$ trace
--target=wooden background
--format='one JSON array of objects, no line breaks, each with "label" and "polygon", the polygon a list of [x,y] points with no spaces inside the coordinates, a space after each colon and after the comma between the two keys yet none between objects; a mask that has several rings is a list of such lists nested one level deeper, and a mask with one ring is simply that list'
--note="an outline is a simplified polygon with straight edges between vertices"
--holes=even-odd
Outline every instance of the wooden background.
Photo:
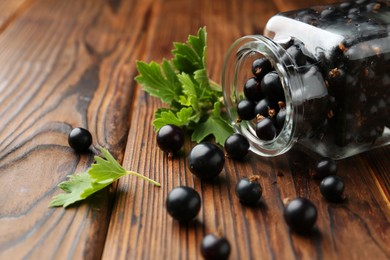
[{"label": "wooden background", "polygon": [[[171,0],[167,1],[151,0],[0,0],[0,259],[201,259],[199,247],[204,235],[211,232],[219,232],[228,238],[232,246],[231,259],[390,259],[390,243],[390,147],[382,148],[338,162],[339,174],[345,179],[347,200],[338,204],[326,202],[319,193],[318,183],[309,177],[316,157],[295,149],[283,156],[267,159],[251,155],[243,162],[226,161],[225,169],[214,182],[204,183],[193,177],[188,170],[186,156],[193,144],[187,142],[182,154],[170,160],[157,148],[151,123],[154,111],[161,103],[143,92],[133,79],[137,75],[135,60],[160,61],[164,57],[169,58],[173,41],[185,41],[188,34],[195,34],[200,26],[206,26],[208,33],[208,72],[215,81],[220,82],[224,54],[235,39],[245,35],[261,33],[267,20],[277,12],[330,2],[326,0],[275,0],[271,1],[239,0]],[[85,170],[93,161],[92,155],[78,155],[67,146],[67,135],[72,128],[79,126],[89,128],[94,138],[94,145],[107,147],[126,168],[142,173],[162,183],[162,187],[158,188],[129,176],[84,202],[65,210],[61,208],[47,208],[51,197],[61,191],[55,186],[65,179],[68,174]],[[290,233],[282,217],[284,199],[304,195],[317,205],[319,215],[315,231],[309,237]],[[202,208],[197,220],[187,225],[179,224],[166,214],[165,199],[168,192],[177,185],[187,185],[195,188],[202,196]],[[241,205],[235,195],[235,184],[239,178],[258,173],[264,192],[260,207],[250,208]]]}]

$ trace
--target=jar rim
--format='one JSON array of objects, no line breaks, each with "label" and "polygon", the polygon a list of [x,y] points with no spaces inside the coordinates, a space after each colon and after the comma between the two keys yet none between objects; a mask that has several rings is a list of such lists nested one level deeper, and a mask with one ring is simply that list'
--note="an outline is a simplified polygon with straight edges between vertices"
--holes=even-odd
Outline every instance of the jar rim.
[{"label": "jar rim", "polygon": [[[276,156],[285,153],[293,147],[297,140],[296,127],[297,118],[303,113],[302,108],[293,96],[300,96],[302,80],[297,70],[297,67],[294,61],[288,54],[282,46],[266,36],[258,35],[251,35],[242,37],[236,40],[226,54],[223,68],[222,79],[223,98],[226,106],[229,119],[235,131],[246,136],[250,144],[250,150],[259,155],[266,157]],[[248,57],[253,57],[253,55],[261,56],[266,58],[270,61],[281,80],[285,96],[286,112],[286,117],[285,122],[279,134],[273,139],[269,141],[262,140],[256,136],[253,123],[245,121],[238,122],[238,116],[235,109],[240,98],[239,87],[239,79],[243,64]],[[283,59],[281,57],[288,57]]]}]

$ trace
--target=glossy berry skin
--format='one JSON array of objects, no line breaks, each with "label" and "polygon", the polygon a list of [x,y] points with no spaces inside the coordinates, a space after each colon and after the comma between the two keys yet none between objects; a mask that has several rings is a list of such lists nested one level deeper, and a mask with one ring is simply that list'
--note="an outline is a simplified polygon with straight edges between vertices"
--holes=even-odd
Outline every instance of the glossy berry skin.
[{"label": "glossy berry skin", "polygon": [[275,103],[274,103],[270,100],[266,98],[265,98],[261,100],[256,104],[254,111],[256,116],[257,115],[261,115],[265,117],[268,117],[269,115],[269,109],[275,109],[276,107]]},{"label": "glossy berry skin", "polygon": [[286,222],[289,227],[294,231],[301,233],[305,233],[311,231],[316,221],[317,217],[317,210],[314,204],[309,200],[305,198],[295,198],[288,203],[284,210],[284,214],[283,215]]},{"label": "glossy berry skin", "polygon": [[201,253],[204,259],[207,260],[223,260],[228,259],[231,250],[230,248],[230,244],[226,238],[221,238],[216,236],[212,234],[207,234],[203,239],[201,245]]},{"label": "glossy berry skin", "polygon": [[180,127],[173,125],[166,125],[162,127],[161,127],[158,132],[156,138],[157,143],[160,149],[170,155],[172,155],[179,151],[182,147],[185,139],[183,131]]},{"label": "glossy berry skin", "polygon": [[285,99],[284,95],[284,91],[280,79],[279,75],[275,72],[274,71],[265,75],[261,82],[261,88],[264,95],[269,98],[277,101],[281,101]]},{"label": "glossy berry skin", "polygon": [[223,151],[216,145],[212,143],[205,142],[197,145],[191,149],[189,156],[188,162],[190,171],[195,175],[201,179],[211,179],[219,175],[223,168],[224,167],[225,159]]},{"label": "glossy berry skin", "polygon": [[226,152],[228,156],[229,157],[236,160],[239,160],[245,157],[245,156],[249,151],[250,144],[249,143],[246,137],[240,134],[236,133],[227,138],[224,144],[224,147]]},{"label": "glossy berry skin", "polygon": [[279,129],[283,129],[282,128],[284,125],[285,120],[286,116],[286,110],[287,109],[283,108],[282,109],[281,108],[275,117],[276,119],[276,123],[279,128]]},{"label": "glossy berry skin", "polygon": [[252,101],[246,99],[242,99],[237,105],[237,111],[238,115],[241,120],[250,120],[254,118],[255,116],[255,111],[254,113],[255,107],[255,103]]},{"label": "glossy berry skin", "polygon": [[336,175],[331,175],[326,177],[321,181],[320,186],[320,191],[326,200],[333,202],[341,201],[342,200],[342,196],[344,189],[344,183],[341,177]]},{"label": "glossy berry skin", "polygon": [[92,136],[90,132],[86,129],[80,127],[72,129],[68,136],[68,142],[70,146],[71,147],[77,152],[87,152],[92,143]]},{"label": "glossy berry skin", "polygon": [[260,139],[265,141],[269,141],[275,138],[277,134],[277,130],[274,124],[271,119],[267,118],[262,118],[256,125],[256,134]]},{"label": "glossy berry skin", "polygon": [[257,101],[261,99],[263,97],[262,95],[260,83],[255,77],[248,79],[245,84],[243,89],[245,97],[249,100],[253,101]]},{"label": "glossy berry skin", "polygon": [[183,222],[187,222],[195,218],[198,214],[200,210],[201,206],[201,199],[197,191],[190,187],[184,186],[176,187],[170,191],[166,199],[166,207],[168,214],[178,221]]},{"label": "glossy berry skin", "polygon": [[258,58],[260,59],[256,59],[252,64],[252,71],[253,75],[255,75],[257,79],[261,81],[264,76],[265,75],[273,69],[271,63],[268,59],[264,58]]},{"label": "glossy berry skin", "polygon": [[335,175],[337,171],[337,166],[335,161],[329,158],[325,157],[324,157],[319,160],[318,161],[316,165],[314,178],[317,179],[321,180],[326,177],[330,175]]},{"label": "glossy berry skin", "polygon": [[236,188],[236,194],[239,199],[241,203],[249,205],[255,205],[260,199],[262,195],[262,188],[260,184],[258,183],[257,178],[252,177],[254,178],[243,178],[237,183]]}]

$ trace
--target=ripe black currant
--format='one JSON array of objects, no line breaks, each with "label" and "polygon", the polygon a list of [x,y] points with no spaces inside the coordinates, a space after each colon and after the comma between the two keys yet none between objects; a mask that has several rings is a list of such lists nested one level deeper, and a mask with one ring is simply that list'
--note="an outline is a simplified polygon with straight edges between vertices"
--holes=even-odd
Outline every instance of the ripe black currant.
[{"label": "ripe black currant", "polygon": [[262,188],[258,181],[259,176],[254,176],[247,178],[243,178],[237,183],[236,188],[236,194],[239,199],[241,203],[249,205],[255,205],[260,199],[262,195]]},{"label": "ripe black currant", "polygon": [[252,65],[252,71],[253,75],[255,75],[258,80],[261,81],[264,76],[265,75],[273,69],[271,63],[268,59],[264,58],[259,58],[254,61]]},{"label": "ripe black currant", "polygon": [[72,129],[68,136],[68,142],[71,148],[72,147],[75,151],[80,152],[87,152],[92,143],[92,136],[90,132],[86,129],[79,127],[77,128]]},{"label": "ripe black currant", "polygon": [[268,141],[274,139],[277,133],[277,130],[274,124],[271,119],[267,118],[262,118],[256,125],[256,135],[262,140]]},{"label": "ripe black currant", "polygon": [[324,157],[317,161],[315,171],[314,178],[317,179],[321,180],[327,176],[331,175],[335,175],[337,171],[337,166],[335,161],[329,158],[325,157]]},{"label": "ripe black currant", "polygon": [[284,125],[285,120],[286,116],[286,110],[285,108],[281,108],[277,114],[275,118],[276,119],[276,123],[280,130],[281,129]]},{"label": "ripe black currant", "polygon": [[246,99],[242,99],[237,105],[237,111],[238,115],[241,120],[250,120],[254,118],[255,117],[255,113],[254,111],[255,107],[255,103],[252,101]]},{"label": "ripe black currant", "polygon": [[228,259],[231,250],[230,248],[230,244],[226,238],[224,238],[218,237],[212,234],[207,234],[203,239],[201,245],[201,253],[204,259],[207,260],[223,260]]},{"label": "ripe black currant", "polygon": [[274,71],[271,72],[265,75],[261,82],[261,89],[264,95],[269,98],[274,100],[281,101],[285,99],[284,95],[284,91],[280,79],[279,75]]},{"label": "ripe black currant", "polygon": [[199,212],[201,207],[201,199],[197,191],[190,187],[184,186],[176,187],[170,191],[166,199],[166,208],[168,213],[175,219],[179,221],[186,222],[191,220],[195,218]]},{"label": "ripe black currant", "polygon": [[158,132],[156,138],[157,143],[161,150],[162,150],[167,153],[171,156],[180,150],[183,145],[185,140],[183,131],[180,127],[173,125],[166,125],[162,127],[161,127]]},{"label": "ripe black currant", "polygon": [[222,170],[224,166],[225,159],[223,151],[216,145],[212,143],[205,142],[198,144],[192,148],[190,152],[188,161],[190,170],[193,174],[202,179],[211,179],[219,175]]},{"label": "ripe black currant", "polygon": [[264,117],[268,117],[269,115],[269,110],[271,109],[275,109],[276,107],[275,103],[268,99],[269,98],[263,98],[265,99],[261,99],[256,105],[254,111],[256,116],[257,115],[261,115]]},{"label": "ripe black currant", "polygon": [[247,138],[240,134],[236,133],[227,138],[224,144],[224,147],[227,154],[230,158],[234,159],[239,160],[245,157],[245,156],[249,151],[250,144],[249,143],[247,139]]},{"label": "ripe black currant", "polygon": [[316,222],[317,216],[317,210],[314,204],[309,200],[305,198],[295,198],[289,202],[286,206],[284,210],[284,218],[288,226],[294,231],[301,233],[305,233],[311,230]]},{"label": "ripe black currant", "polygon": [[255,102],[261,99],[262,97],[260,82],[254,77],[247,80],[244,86],[244,94],[247,99]]},{"label": "ripe black currant", "polygon": [[342,199],[342,195],[344,190],[344,183],[341,177],[336,175],[331,175],[326,177],[321,181],[320,186],[320,191],[323,196],[328,200],[334,202],[340,201]]}]

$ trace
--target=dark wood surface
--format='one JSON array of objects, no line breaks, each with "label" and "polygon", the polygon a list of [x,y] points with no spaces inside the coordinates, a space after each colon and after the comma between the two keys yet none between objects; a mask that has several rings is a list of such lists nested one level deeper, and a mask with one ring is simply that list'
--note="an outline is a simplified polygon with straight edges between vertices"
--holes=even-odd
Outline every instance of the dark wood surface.
[{"label": "dark wood surface", "polygon": [[[325,0],[297,1],[278,0],[270,1],[245,1],[174,0],[167,1],[83,0],[1,0],[0,6],[0,259],[201,259],[199,247],[203,236],[208,233],[220,233],[227,237],[232,246],[231,259],[390,259],[390,147],[381,148],[338,162],[339,175],[345,179],[347,200],[342,203],[327,203],[319,193],[318,182],[309,177],[316,155],[294,149],[285,155],[274,158],[261,158],[251,154],[242,162],[227,161],[222,174],[213,182],[202,182],[191,175],[187,167],[186,156],[193,145],[188,140],[181,155],[170,159],[157,148],[152,123],[154,110],[162,104],[143,92],[133,79],[137,75],[135,60],[160,61],[164,57],[169,58],[173,41],[185,41],[188,34],[195,34],[199,27],[206,26],[208,33],[208,70],[211,78],[220,83],[224,54],[235,39],[245,35],[261,33],[267,20],[277,12],[330,2]],[[56,186],[69,174],[85,170],[93,162],[92,154],[78,155],[67,145],[67,136],[72,127],[88,127],[94,138],[94,147],[104,146],[114,154],[125,168],[137,171],[162,183],[160,189],[129,175],[84,202],[65,210],[61,208],[47,208],[51,197],[61,192]],[[187,185],[195,188],[202,196],[202,208],[197,220],[187,225],[178,223],[168,216],[165,209],[165,199],[168,192],[177,185]],[[290,232],[282,217],[284,200],[304,195],[315,203],[319,213],[315,231],[307,237]],[[243,207],[235,196],[235,184],[239,178],[258,173],[264,191],[261,206],[253,208]]]}]

